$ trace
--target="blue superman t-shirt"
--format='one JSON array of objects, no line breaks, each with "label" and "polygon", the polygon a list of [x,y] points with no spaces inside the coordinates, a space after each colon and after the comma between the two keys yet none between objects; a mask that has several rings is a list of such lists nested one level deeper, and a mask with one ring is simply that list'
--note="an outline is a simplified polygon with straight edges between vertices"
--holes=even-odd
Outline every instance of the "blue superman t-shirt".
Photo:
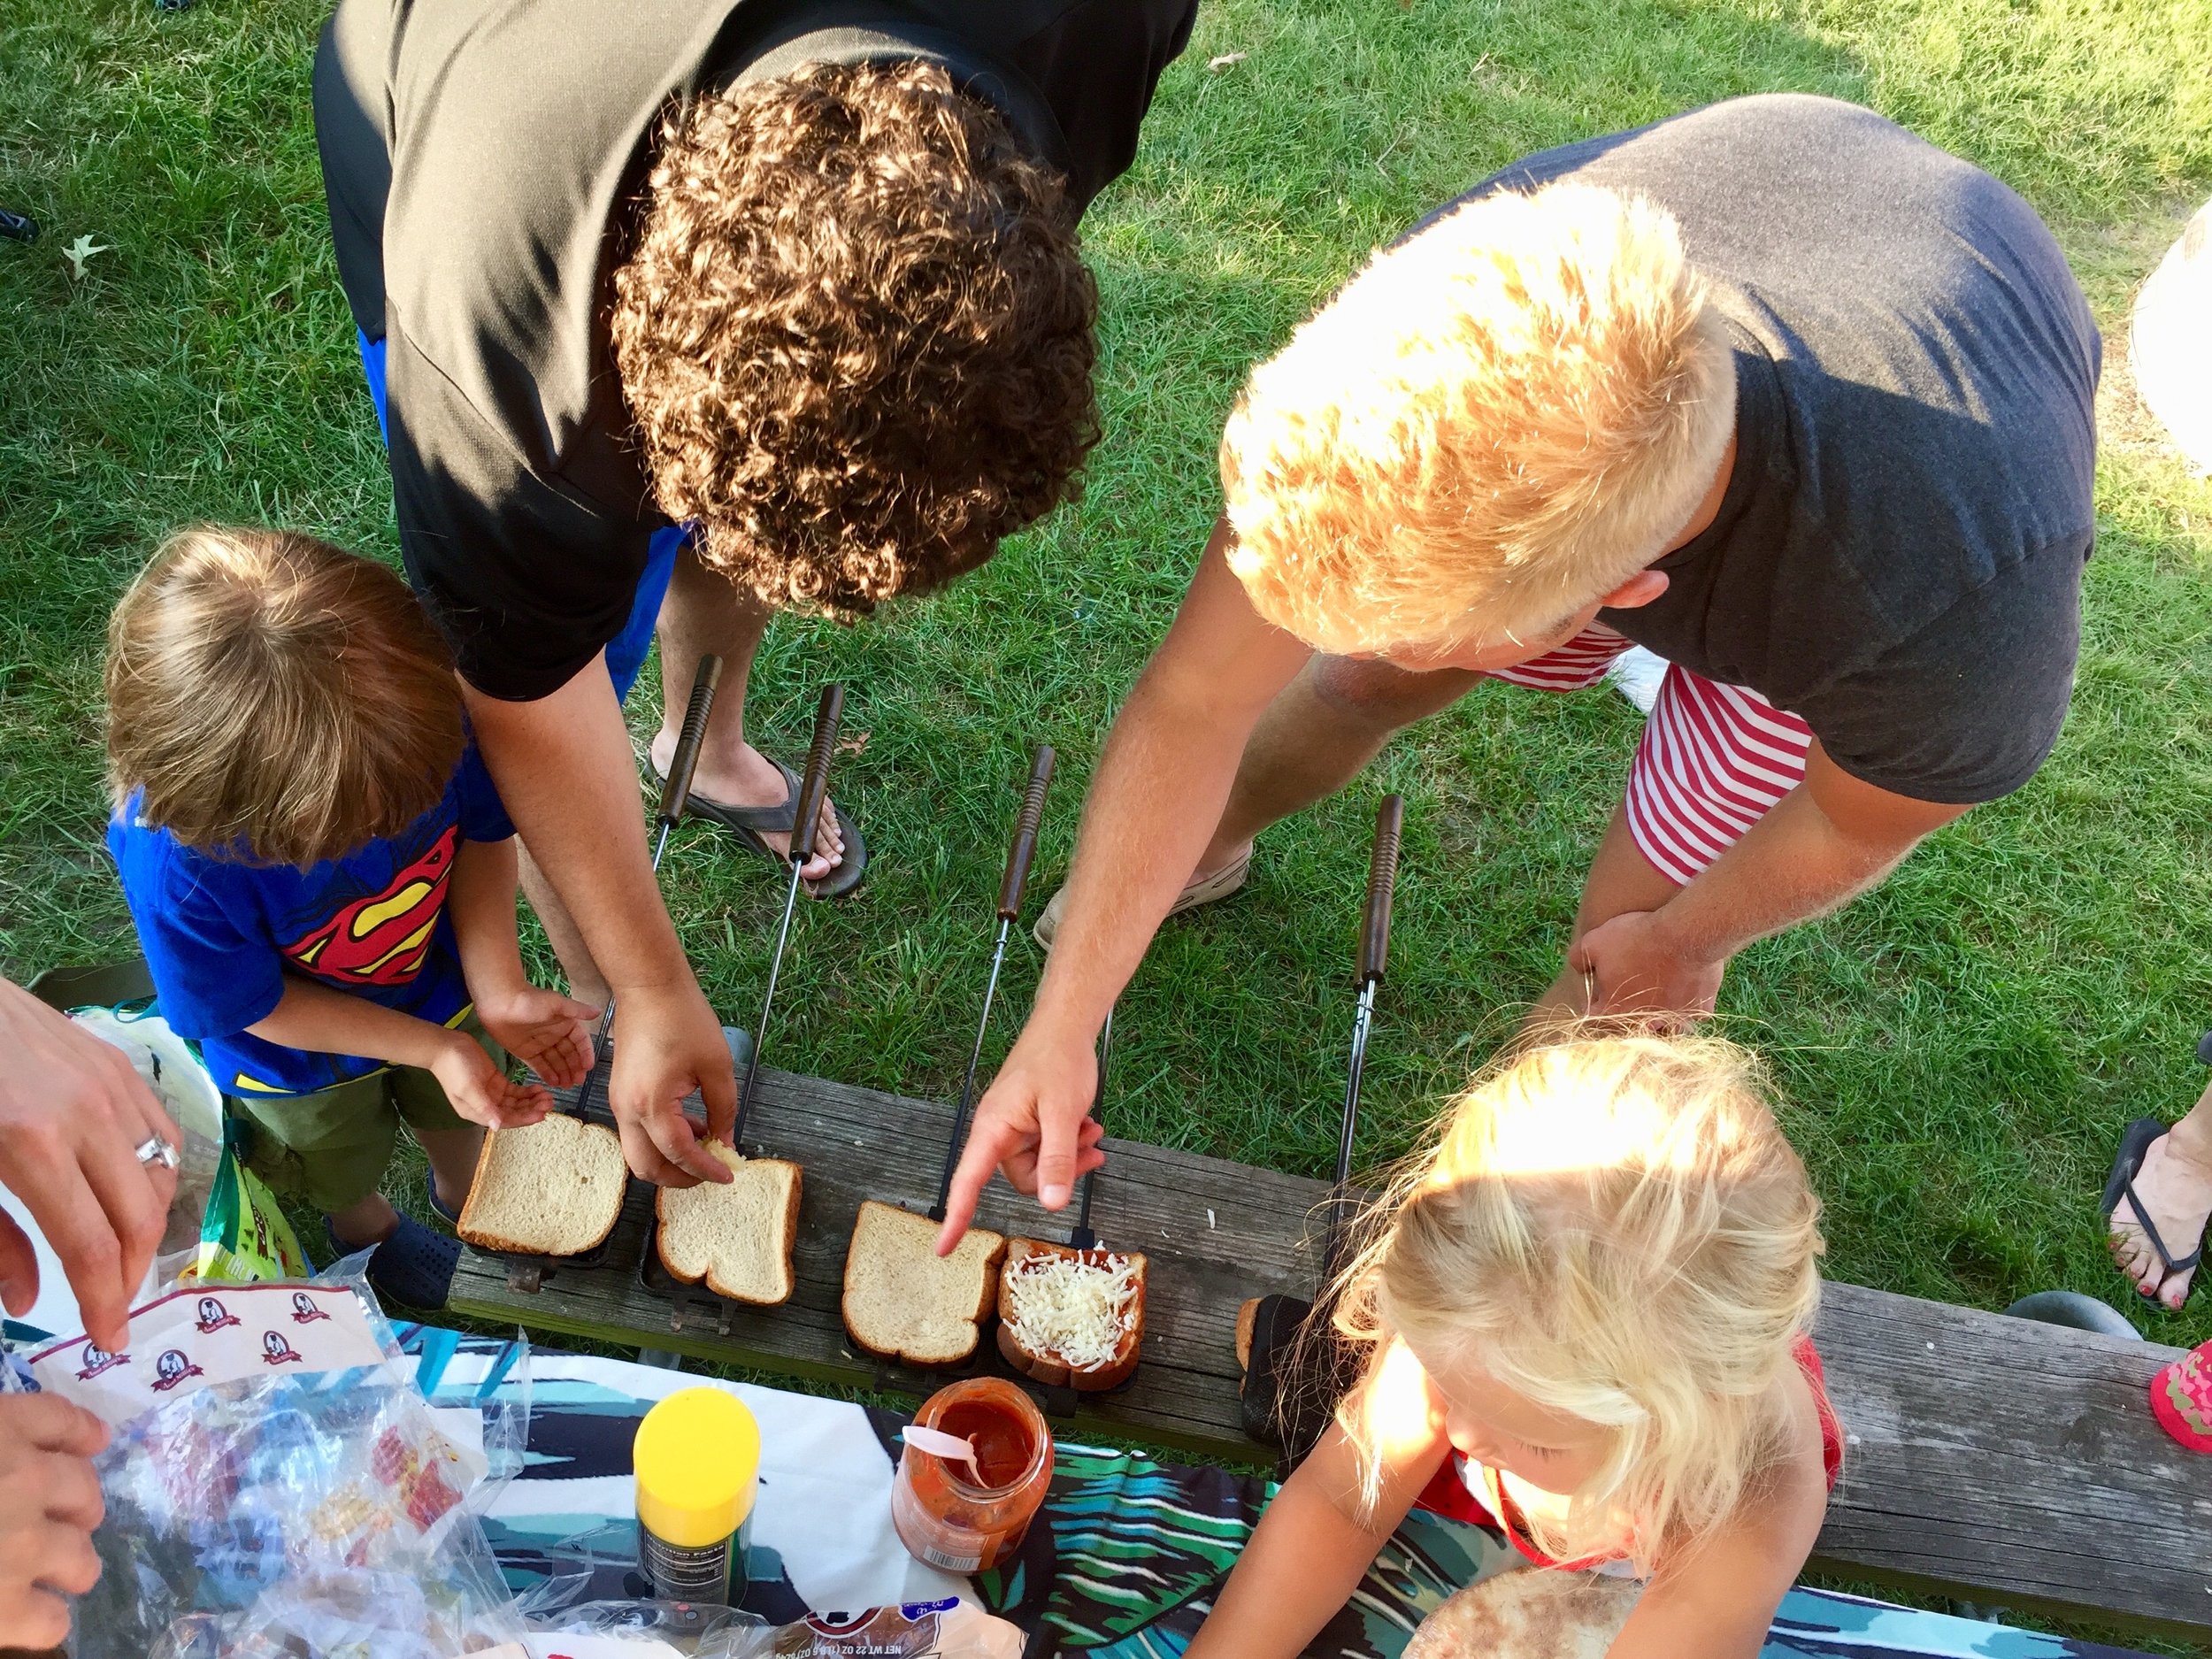
[{"label": "blue superman t-shirt", "polygon": [[217,1083],[227,1094],[265,1096],[311,1093],[375,1071],[384,1063],[365,1057],[303,1051],[270,1043],[246,1032],[278,1006],[287,971],[440,1025],[457,1024],[470,1005],[446,899],[460,841],[501,841],[514,833],[492,782],[472,743],[437,805],[397,834],[308,869],[258,866],[210,856],[138,820],[135,795],[110,823],[108,841],[167,1024],[198,1044]]}]

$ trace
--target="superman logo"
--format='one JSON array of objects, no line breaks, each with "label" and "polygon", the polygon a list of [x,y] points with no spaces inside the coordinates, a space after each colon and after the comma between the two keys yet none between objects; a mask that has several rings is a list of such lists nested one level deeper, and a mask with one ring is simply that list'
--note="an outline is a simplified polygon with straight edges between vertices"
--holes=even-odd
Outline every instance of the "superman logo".
[{"label": "superman logo", "polygon": [[325,979],[385,986],[411,983],[424,964],[447,894],[459,830],[452,826],[418,859],[399,871],[380,891],[352,902],[318,928],[283,949],[286,958]]}]

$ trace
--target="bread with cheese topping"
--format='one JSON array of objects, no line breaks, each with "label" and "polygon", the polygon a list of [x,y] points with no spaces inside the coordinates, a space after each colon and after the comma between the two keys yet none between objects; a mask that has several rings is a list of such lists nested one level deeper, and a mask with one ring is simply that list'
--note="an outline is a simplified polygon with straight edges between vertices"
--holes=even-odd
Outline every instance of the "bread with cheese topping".
[{"label": "bread with cheese topping", "polygon": [[1145,1316],[1147,1259],[1141,1253],[1082,1248],[1016,1237],[1009,1242],[998,1286],[999,1351],[1014,1369],[1048,1386],[1070,1386],[1079,1392],[1102,1392],[1118,1386],[1133,1374],[1141,1356]]},{"label": "bread with cheese topping", "polygon": [[995,1309],[999,1265],[1007,1241],[1002,1234],[971,1227],[952,1254],[940,1258],[934,1249],[939,1224],[897,1206],[870,1200],[862,1202],[849,1243],[841,1305],[844,1325],[856,1346],[878,1356],[926,1369],[956,1366],[972,1357],[980,1342],[982,1325]]},{"label": "bread with cheese topping", "polygon": [[568,1256],[595,1249],[609,1236],[620,1213],[628,1174],[619,1140],[611,1130],[565,1113],[551,1112],[534,1125],[492,1130],[484,1141],[469,1193],[455,1228],[459,1237],[480,1248],[517,1255]]}]

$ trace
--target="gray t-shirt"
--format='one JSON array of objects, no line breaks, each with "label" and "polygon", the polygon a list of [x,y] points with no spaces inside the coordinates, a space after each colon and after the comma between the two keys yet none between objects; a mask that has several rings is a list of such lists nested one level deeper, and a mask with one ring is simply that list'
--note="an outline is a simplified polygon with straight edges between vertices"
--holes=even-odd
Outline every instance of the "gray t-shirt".
[{"label": "gray t-shirt", "polygon": [[1800,95],[1734,99],[1646,127],[1536,154],[1487,180],[1471,195],[1573,179],[1649,196],[1677,216],[1690,259],[1711,280],[1737,347],[1739,458],[1710,529],[1657,563],[1671,587],[1649,607],[1601,612],[1604,623],[1675,662],[1720,681],[1748,687],[1804,719],[1839,767],[1880,787],[1932,803],[1977,803],[2018,788],[2047,757],[2063,722],[2078,647],[2080,582],[2093,540],[2093,404],[2101,345],[2083,297],[2050,234],[2025,202],[1993,178],[1856,105]]}]

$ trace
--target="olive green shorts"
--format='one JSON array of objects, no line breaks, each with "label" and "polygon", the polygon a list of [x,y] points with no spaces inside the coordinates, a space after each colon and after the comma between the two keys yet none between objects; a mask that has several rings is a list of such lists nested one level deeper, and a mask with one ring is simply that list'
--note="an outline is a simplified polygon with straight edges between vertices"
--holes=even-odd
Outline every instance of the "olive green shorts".
[{"label": "olive green shorts", "polygon": [[[376,1194],[394,1151],[400,1127],[434,1133],[472,1127],[454,1110],[433,1072],[417,1067],[390,1066],[309,1094],[259,1098],[227,1096],[230,1108],[250,1122],[254,1131],[246,1164],[279,1193],[298,1197],[328,1214],[342,1210]],[[483,1031],[472,1014],[459,1026],[503,1067],[507,1056]]]}]

